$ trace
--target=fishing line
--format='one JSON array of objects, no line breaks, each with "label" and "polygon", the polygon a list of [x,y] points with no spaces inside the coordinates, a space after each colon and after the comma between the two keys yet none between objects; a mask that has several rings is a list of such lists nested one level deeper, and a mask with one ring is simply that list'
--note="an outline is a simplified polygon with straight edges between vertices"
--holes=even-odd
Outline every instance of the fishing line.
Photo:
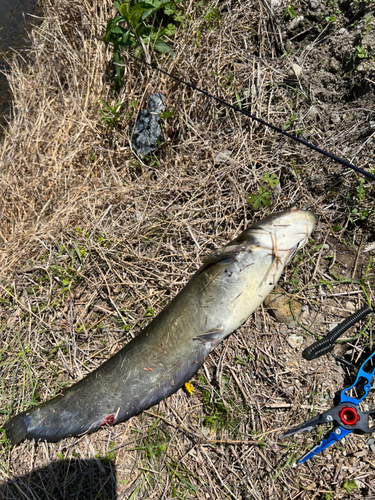
[{"label": "fishing line", "polygon": [[[239,112],[257,122],[301,144],[311,149],[336,161],[344,166],[356,171],[374,181],[375,181],[375,176],[369,172],[367,172],[360,168],[310,143],[287,132],[276,126],[271,124],[260,118],[259,118],[240,108],[227,102],[220,98],[213,95],[208,92],[201,89],[190,83],[185,81],[178,77],[154,65],[131,54],[129,54],[132,58],[188,87],[216,101],[237,112]],[[117,66],[126,67],[126,64],[113,63]]]}]

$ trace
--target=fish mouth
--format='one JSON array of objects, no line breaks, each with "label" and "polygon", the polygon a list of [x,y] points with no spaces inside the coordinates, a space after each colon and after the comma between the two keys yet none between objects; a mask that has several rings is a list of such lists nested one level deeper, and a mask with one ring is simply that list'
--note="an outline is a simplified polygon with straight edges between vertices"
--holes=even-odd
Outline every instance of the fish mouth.
[{"label": "fish mouth", "polygon": [[273,251],[276,249],[279,252],[292,252],[294,256],[296,251],[304,246],[308,240],[310,232],[306,226],[306,232],[300,233],[294,233],[293,238],[301,236],[301,240],[292,246],[288,248],[282,248],[278,247],[276,231],[275,230],[271,230],[260,228],[250,229],[249,232],[251,234],[256,238],[257,235],[265,235],[270,236],[272,245],[270,246],[261,245],[260,243],[256,244],[257,247],[263,249]]}]

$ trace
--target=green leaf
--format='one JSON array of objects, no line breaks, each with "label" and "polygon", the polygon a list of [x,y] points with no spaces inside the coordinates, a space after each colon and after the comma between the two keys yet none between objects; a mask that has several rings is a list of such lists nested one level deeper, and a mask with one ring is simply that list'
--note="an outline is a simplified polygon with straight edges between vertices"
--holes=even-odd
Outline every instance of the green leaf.
[{"label": "green leaf", "polygon": [[141,18],[143,13],[146,9],[143,8],[139,5],[135,5],[131,10],[131,15],[129,21],[130,26],[137,31],[138,31],[142,24],[142,20]]},{"label": "green leaf", "polygon": [[170,117],[174,115],[174,111],[172,110],[167,110],[163,112],[159,115],[160,119],[165,120]]},{"label": "green leaf", "polygon": [[117,28],[117,23],[123,20],[124,20],[124,18],[120,16],[118,16],[108,22],[107,25],[106,29],[106,33],[102,40],[106,43],[113,41],[111,38],[112,33],[114,33],[114,31],[113,30]]},{"label": "green leaf", "polygon": [[169,16],[173,15],[176,11],[176,5],[171,2],[169,2],[169,6],[168,4],[164,9],[164,13]]},{"label": "green leaf", "polygon": [[279,184],[279,180],[277,176],[275,174],[271,174],[268,172],[265,173],[265,174],[261,176],[261,179],[265,181],[269,184],[272,189],[275,188],[276,185]]},{"label": "green leaf", "polygon": [[129,23],[130,16],[130,6],[129,2],[125,2],[127,3],[123,3],[118,9],[120,13],[126,20],[130,25],[130,21]]},{"label": "green leaf", "polygon": [[251,194],[248,196],[248,200],[247,200],[249,204],[252,204],[254,209],[258,209],[262,207],[262,205],[267,206],[269,206],[271,202],[271,194],[267,189],[260,186],[259,188],[259,192],[256,196],[256,194]]},{"label": "green leaf", "polygon": [[236,99],[237,105],[239,109],[242,109],[242,104],[239,96],[236,89],[234,90]]},{"label": "green leaf", "polygon": [[166,26],[168,27],[163,30],[165,35],[169,36],[170,37],[174,35],[176,31],[176,26],[173,24],[169,24]]},{"label": "green leaf", "polygon": [[153,48],[157,51],[161,53],[172,53],[173,51],[171,47],[162,40],[160,38],[156,40],[153,46]]}]

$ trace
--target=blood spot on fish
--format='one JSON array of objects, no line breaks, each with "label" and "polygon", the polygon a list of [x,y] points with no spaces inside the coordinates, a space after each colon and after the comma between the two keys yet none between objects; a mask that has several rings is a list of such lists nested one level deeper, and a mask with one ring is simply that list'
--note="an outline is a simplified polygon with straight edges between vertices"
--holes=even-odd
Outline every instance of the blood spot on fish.
[{"label": "blood spot on fish", "polygon": [[105,417],[99,426],[100,427],[107,424],[110,425],[114,424],[115,420],[115,416],[112,414],[111,414],[106,417]]}]

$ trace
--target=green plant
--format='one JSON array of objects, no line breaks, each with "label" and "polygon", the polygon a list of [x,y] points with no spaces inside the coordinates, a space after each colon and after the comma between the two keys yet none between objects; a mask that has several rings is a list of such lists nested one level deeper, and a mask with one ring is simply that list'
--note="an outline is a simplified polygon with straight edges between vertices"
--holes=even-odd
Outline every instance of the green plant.
[{"label": "green plant", "polygon": [[205,416],[204,423],[205,426],[211,429],[211,432],[220,432],[225,429],[234,432],[238,431],[239,420],[238,415],[241,410],[241,407],[237,407],[235,412],[233,405],[234,401],[233,392],[233,387],[230,383],[230,379],[227,375],[223,374],[221,380],[221,389],[222,397],[214,387],[208,385],[206,378],[202,374],[199,379],[199,385],[204,402],[203,408]]},{"label": "green plant", "polygon": [[357,197],[360,202],[365,198],[366,194],[365,188],[364,187],[365,179],[361,177],[360,179],[359,177],[359,183],[357,187]]},{"label": "green plant", "polygon": [[162,112],[159,116],[161,120],[165,120],[173,116],[174,115],[174,111],[172,110],[167,110],[163,112]]},{"label": "green plant", "polygon": [[365,31],[364,36],[366,36],[369,32],[371,29],[371,25],[372,19],[370,14],[367,14],[365,20]]},{"label": "green plant", "polygon": [[290,118],[283,126],[283,130],[285,131],[289,129],[297,118],[297,114],[292,114]]},{"label": "green plant", "polygon": [[162,53],[173,53],[172,49],[163,39],[164,35],[171,36],[175,33],[176,27],[175,23],[181,24],[185,21],[185,17],[178,8],[178,0],[171,1],[167,0],[149,0],[138,2],[128,0],[123,3],[117,0],[115,0],[114,4],[120,15],[112,19],[107,24],[106,33],[102,40],[108,45],[109,43],[113,45],[113,61],[115,68],[115,78],[114,82],[115,90],[118,90],[121,86],[121,81],[123,74],[121,52],[127,48],[134,48],[134,54],[137,58],[146,53],[146,47],[151,47],[155,52]]},{"label": "green plant", "polygon": [[261,179],[267,183],[269,187],[258,186],[258,194],[249,194],[247,199],[248,203],[252,205],[255,210],[259,209],[263,206],[269,206],[271,202],[271,193],[268,188],[274,189],[277,184],[279,184],[279,180],[275,174],[271,174],[267,172],[261,176]]},{"label": "green plant", "polygon": [[242,105],[240,97],[236,89],[234,89],[235,96],[236,98],[236,102],[239,109],[242,109]]},{"label": "green plant", "polygon": [[103,457],[100,453],[100,452],[95,455],[95,458],[102,461],[102,462],[107,463],[111,462],[115,457],[115,452],[113,451],[115,447],[115,443],[113,442],[112,441],[109,445],[109,451],[107,451]]},{"label": "green plant", "polygon": [[359,44],[356,48],[356,57],[360,59],[364,59],[364,58],[368,57],[368,53],[364,46],[361,44]]},{"label": "green plant", "polygon": [[328,16],[325,18],[327,22],[332,23],[336,22],[337,19],[336,18],[333,14],[329,16]]},{"label": "green plant", "polygon": [[116,129],[120,120],[119,110],[123,102],[119,100],[114,106],[110,105],[102,99],[98,99],[103,105],[103,109],[99,110],[100,116],[103,123],[107,126],[107,130],[112,127]]},{"label": "green plant", "polygon": [[349,480],[345,480],[343,484],[342,488],[348,492],[348,494],[351,494],[352,490],[358,489],[358,487],[355,480],[353,479]]},{"label": "green plant", "polygon": [[154,315],[154,311],[151,306],[147,306],[147,309],[145,313],[145,317],[152,317]]},{"label": "green plant", "polygon": [[296,6],[292,4],[288,4],[288,5],[282,15],[283,19],[285,17],[289,17],[293,19],[297,17]]}]

